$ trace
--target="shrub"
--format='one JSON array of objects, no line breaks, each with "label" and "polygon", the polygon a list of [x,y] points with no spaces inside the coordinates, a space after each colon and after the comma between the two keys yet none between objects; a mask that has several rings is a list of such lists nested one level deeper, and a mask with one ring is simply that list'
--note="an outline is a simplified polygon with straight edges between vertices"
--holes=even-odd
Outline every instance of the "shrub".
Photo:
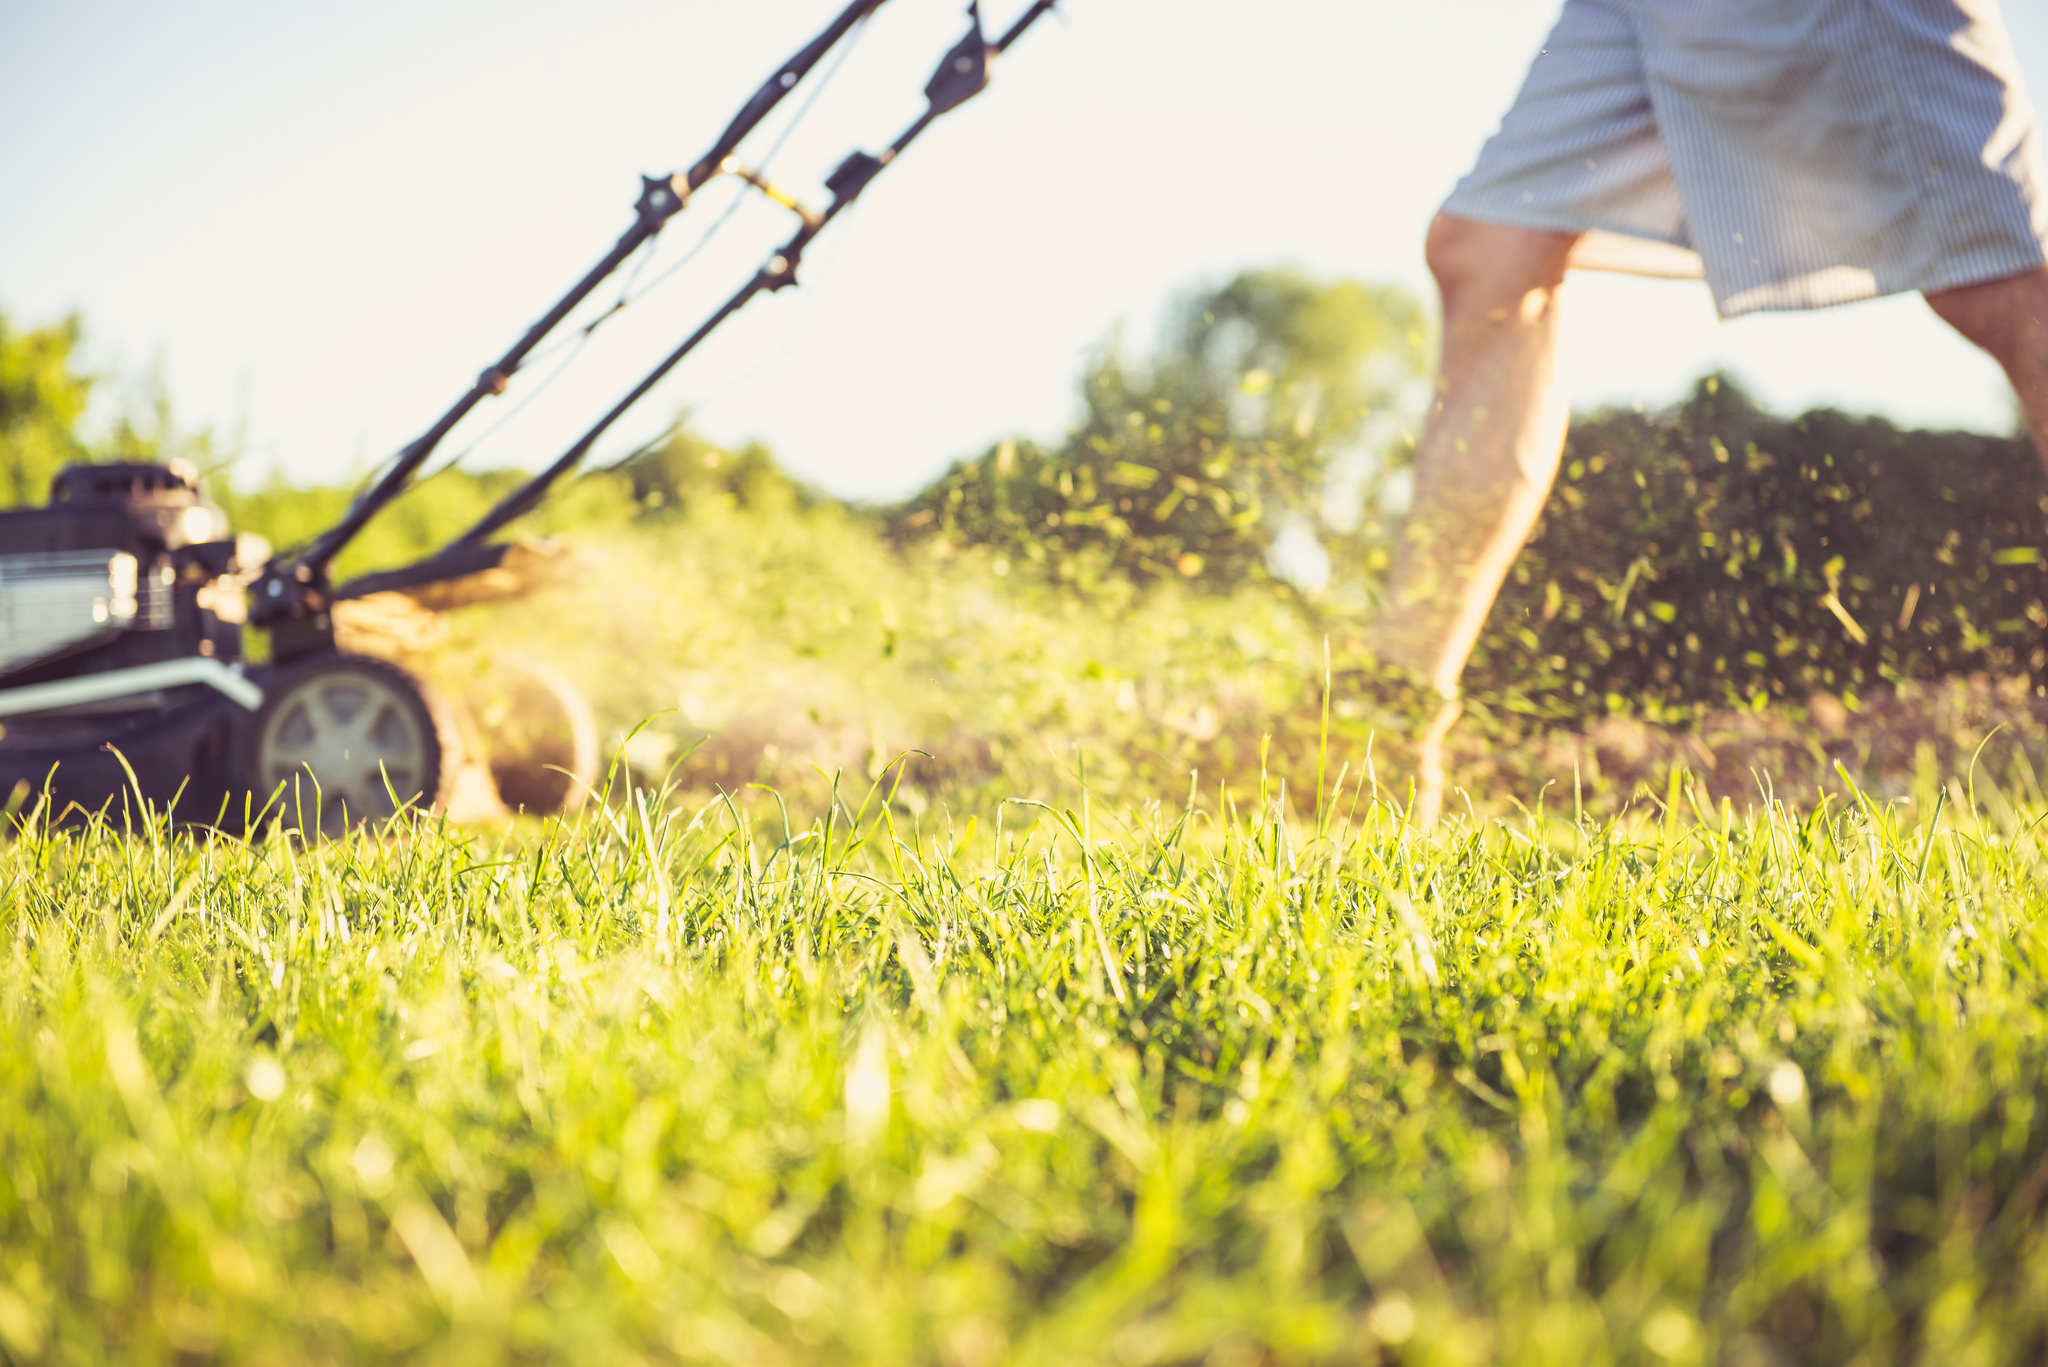
[{"label": "shrub", "polygon": [[2043,537],[2048,490],[2029,442],[1962,433],[1902,430],[1887,422],[1822,409],[1788,421],[1766,415],[1735,386],[1717,377],[1702,380],[1685,403],[1660,416],[1604,411],[1578,426],[1539,529],[1506,584],[1467,679],[1473,693],[1513,711],[1569,720],[1629,711],[1657,720],[1686,720],[1702,708],[1837,693],[1853,709],[1860,693],[1883,681],[1965,674],[2048,675],[2048,596]]},{"label": "shrub", "polygon": [[91,380],[76,371],[73,354],[80,334],[76,319],[37,329],[19,330],[0,313],[0,506],[40,503],[47,497],[52,476],[65,464],[85,458],[85,450],[73,431],[89,399]]},{"label": "shrub", "polygon": [[1341,281],[1323,284],[1288,271],[1254,271],[1185,300],[1169,323],[1166,342],[1146,366],[1132,365],[1113,344],[1098,354],[1081,383],[1082,418],[1055,448],[1009,441],[954,467],[923,492],[886,513],[886,529],[899,546],[921,541],[982,546],[1071,586],[1097,589],[1184,579],[1216,592],[1275,576],[1299,580],[1273,553],[1282,534],[1315,538],[1326,555],[1355,532],[1357,510],[1372,474],[1388,468],[1377,457],[1414,404],[1424,358],[1423,318],[1414,300],[1398,289]]}]

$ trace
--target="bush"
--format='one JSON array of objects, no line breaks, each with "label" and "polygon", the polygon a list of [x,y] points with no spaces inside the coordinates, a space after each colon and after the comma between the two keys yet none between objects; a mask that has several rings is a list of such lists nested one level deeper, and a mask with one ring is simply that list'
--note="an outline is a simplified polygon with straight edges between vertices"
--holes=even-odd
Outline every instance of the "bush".
[{"label": "bush", "polygon": [[[767,511],[801,510],[816,506],[824,497],[793,479],[777,462],[770,448],[755,440],[732,451],[706,439],[679,421],[666,439],[635,454],[609,472],[610,477],[624,480],[634,505],[648,515],[673,516],[709,503],[727,508]],[[584,476],[584,482],[607,479],[606,471]]]},{"label": "bush", "polygon": [[1379,456],[1416,404],[1425,351],[1421,310],[1404,291],[1349,281],[1317,282],[1289,271],[1253,271],[1184,300],[1168,323],[1166,342],[1146,366],[1133,365],[1111,344],[1098,355],[1081,382],[1081,420],[1058,447],[1008,441],[950,469],[933,485],[884,515],[892,541],[985,547],[1068,586],[1111,590],[1185,580],[1219,593],[1259,580],[1302,581],[1274,552],[1284,535],[1344,558],[1357,532],[1356,512],[1374,476],[1390,468]]},{"label": "bush", "polygon": [[1957,432],[1904,431],[1882,420],[1817,410],[1789,422],[1766,415],[1734,385],[1718,377],[1702,380],[1686,402],[1662,416],[1604,411],[1578,426],[1538,531],[1511,574],[1467,678],[1471,692],[1513,711],[1572,721],[1623,711],[1665,721],[1685,721],[1704,708],[1837,693],[1854,710],[1858,694],[1882,682],[1973,673],[2048,676],[2048,582],[2043,533],[2048,491],[2030,443]]},{"label": "bush", "polygon": [[76,371],[73,354],[80,334],[76,319],[37,329],[19,330],[0,313],[0,507],[40,503],[47,497],[52,477],[65,464],[85,458],[87,452],[73,431],[88,402],[92,381]]}]

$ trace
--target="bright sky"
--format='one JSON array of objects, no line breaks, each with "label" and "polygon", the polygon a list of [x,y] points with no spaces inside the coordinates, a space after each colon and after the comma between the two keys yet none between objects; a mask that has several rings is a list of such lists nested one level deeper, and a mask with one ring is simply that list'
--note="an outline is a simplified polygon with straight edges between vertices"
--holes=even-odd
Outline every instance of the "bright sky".
[{"label": "bright sky", "polygon": [[[416,434],[628,226],[641,172],[675,172],[695,160],[745,96],[843,0],[578,0],[364,0],[320,7],[253,0],[0,0],[0,307],[21,324],[82,313],[92,365],[133,374],[159,363],[184,421],[246,428],[249,468],[329,478],[360,471]],[[715,439],[765,438],[796,471],[843,495],[895,495],[1004,434],[1058,435],[1075,413],[1074,381],[1089,351],[1117,327],[1139,348],[1173,295],[1248,265],[1281,264],[1426,288],[1419,243],[1429,215],[1490,133],[1557,10],[1551,0],[1070,0],[1006,57],[989,92],[937,125],[812,252],[803,289],[762,301],[671,377],[599,452],[623,453],[687,406]],[[1826,314],[1717,323],[1703,285],[1584,276],[1572,285],[1565,373],[1576,402],[1663,402],[1711,367],[1730,367],[1775,406],[1835,403],[1916,422],[2010,430],[2013,409],[1998,373],[1907,298]],[[477,460],[537,463],[553,456],[755,267],[790,225],[757,201],[690,268],[601,331],[569,372],[481,448]],[[808,199],[846,150],[880,147],[914,116],[935,59],[964,31],[960,0],[890,0],[772,169]],[[2026,0],[2007,15],[2034,90],[2048,93],[2048,7]],[[643,283],[685,252],[733,194],[724,183],[672,224]],[[1006,26],[1024,0],[989,0],[990,29]],[[508,406],[502,399],[445,450],[459,449]]]}]

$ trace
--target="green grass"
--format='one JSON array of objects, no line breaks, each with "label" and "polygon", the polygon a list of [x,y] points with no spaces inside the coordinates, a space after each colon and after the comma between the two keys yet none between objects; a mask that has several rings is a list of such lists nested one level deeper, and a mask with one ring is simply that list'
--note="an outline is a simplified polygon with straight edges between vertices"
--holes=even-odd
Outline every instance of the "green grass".
[{"label": "green grass", "polygon": [[1275,822],[1276,793],[1215,818],[1008,806],[970,829],[875,802],[791,833],[725,804],[679,811],[641,797],[573,824],[485,837],[430,826],[311,847],[27,829],[0,853],[0,1349],[16,1361],[1145,1362],[2034,1362],[2048,1349],[2047,852],[2029,814],[1996,798],[1910,823],[1886,806],[1738,817],[1677,807],[1631,826],[1534,817],[1419,838],[1346,788],[1315,822]]}]

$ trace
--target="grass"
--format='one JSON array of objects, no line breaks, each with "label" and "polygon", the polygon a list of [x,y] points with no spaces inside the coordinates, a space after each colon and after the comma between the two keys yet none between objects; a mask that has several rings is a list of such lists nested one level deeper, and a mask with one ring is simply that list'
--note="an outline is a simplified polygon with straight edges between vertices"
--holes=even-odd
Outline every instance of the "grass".
[{"label": "grass", "polygon": [[[453,686],[506,653],[541,657],[587,688],[622,759],[626,795],[571,822],[468,831],[429,821],[313,846],[23,824],[0,849],[0,1359],[17,1362],[1182,1363],[2029,1363],[2048,1355],[2048,951],[2038,727],[1986,750],[2008,787],[1946,783],[2015,706],[1959,688],[1879,756],[1868,714],[1826,733],[1789,712],[1665,743],[1614,725],[1583,740],[1460,755],[1487,806],[1429,839],[1359,784],[1371,718],[1319,706],[1326,631],[1270,591],[1077,600],[986,554],[898,556],[845,509],[709,504],[669,519],[579,513],[584,573],[533,601],[451,617],[454,645],[425,668]],[[1713,805],[1760,755],[1803,807]],[[1804,776],[1840,762],[1836,798],[1812,800]],[[1673,753],[1713,770],[1697,785],[1671,767]],[[1550,811],[1513,808],[1549,780]]]},{"label": "grass", "polygon": [[1114,1363],[2038,1362],[2048,1349],[2047,856],[2034,813],[2003,802],[1838,805],[1741,817],[1673,802],[1633,825],[1537,814],[1419,837],[1346,783],[1309,822],[1281,818],[1277,789],[1213,816],[1004,805],[974,826],[848,800],[794,832],[732,803],[681,810],[641,794],[574,823],[483,836],[428,824],[316,846],[25,828],[0,855],[0,1350],[15,1361]]}]

